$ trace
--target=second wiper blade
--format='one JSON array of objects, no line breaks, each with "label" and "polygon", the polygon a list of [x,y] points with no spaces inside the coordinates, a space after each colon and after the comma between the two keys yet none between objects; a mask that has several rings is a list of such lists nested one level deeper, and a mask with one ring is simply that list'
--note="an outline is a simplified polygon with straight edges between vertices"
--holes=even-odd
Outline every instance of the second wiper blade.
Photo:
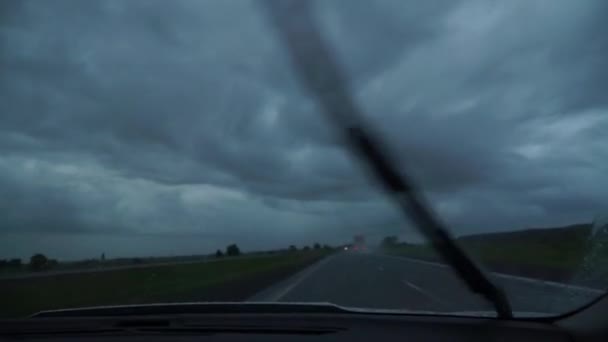
[{"label": "second wiper blade", "polygon": [[293,0],[266,0],[262,2],[288,51],[301,81],[317,99],[322,109],[345,135],[347,141],[352,149],[369,167],[386,190],[391,193],[404,213],[412,219],[420,231],[431,243],[445,261],[451,265],[471,290],[487,298],[494,306],[500,318],[512,318],[512,311],[504,291],[496,286],[462,249],[457,244],[417,193],[412,183],[404,174],[397,171],[396,163],[390,158],[377,135],[372,134],[350,93],[345,77],[326,45],[315,23],[310,6],[311,1]]}]

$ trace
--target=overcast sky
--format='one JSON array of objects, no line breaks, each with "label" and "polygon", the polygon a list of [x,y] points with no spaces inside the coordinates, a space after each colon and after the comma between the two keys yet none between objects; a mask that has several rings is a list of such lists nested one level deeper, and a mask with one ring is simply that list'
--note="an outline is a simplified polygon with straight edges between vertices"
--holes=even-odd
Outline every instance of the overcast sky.
[{"label": "overcast sky", "polygon": [[[205,254],[233,242],[248,250],[310,244],[347,242],[358,232],[377,238],[391,233],[415,240],[415,233],[347,153],[295,76],[285,51],[259,7],[253,1],[79,1],[0,1],[0,257],[26,257],[38,251],[62,260],[100,256]],[[348,73],[355,97],[395,152],[403,169],[412,174],[437,212],[456,235],[587,222],[608,210],[608,35],[608,2],[603,0],[417,1],[343,1],[319,1],[317,12],[322,31]]]}]

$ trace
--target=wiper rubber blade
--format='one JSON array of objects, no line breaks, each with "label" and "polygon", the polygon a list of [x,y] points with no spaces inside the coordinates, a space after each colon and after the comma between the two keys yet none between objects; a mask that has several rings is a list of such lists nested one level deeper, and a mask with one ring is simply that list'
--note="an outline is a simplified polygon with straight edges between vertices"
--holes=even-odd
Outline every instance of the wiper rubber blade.
[{"label": "wiper rubber blade", "polygon": [[261,2],[287,50],[300,81],[317,100],[322,110],[345,135],[345,139],[355,154],[366,164],[377,179],[392,196],[400,208],[416,225],[420,233],[425,236],[440,255],[466,283],[472,291],[483,296],[494,305],[499,318],[512,318],[512,311],[507,296],[457,244],[416,190],[412,182],[403,172],[399,172],[395,162],[389,156],[377,135],[373,134],[365,122],[361,111],[352,97],[344,74],[325,43],[314,19],[311,6],[312,1],[294,0],[262,0]]},{"label": "wiper rubber blade", "polygon": [[234,302],[195,302],[193,303],[168,303],[125,305],[91,307],[42,311],[31,316],[31,318],[104,317],[137,316],[172,315],[197,314],[272,313],[349,313],[348,309],[329,303],[298,303]]}]

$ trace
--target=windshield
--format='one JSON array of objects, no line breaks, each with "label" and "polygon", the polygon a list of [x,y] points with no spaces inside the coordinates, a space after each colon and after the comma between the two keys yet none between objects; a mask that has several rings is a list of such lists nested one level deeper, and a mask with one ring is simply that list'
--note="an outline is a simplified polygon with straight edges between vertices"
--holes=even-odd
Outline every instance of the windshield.
[{"label": "windshield", "polygon": [[[319,1],[310,6],[310,19],[302,9],[286,6],[277,13],[267,1],[116,1],[11,1],[0,4],[0,264],[0,317],[25,317],[38,311],[107,305],[201,302],[329,303],[356,310],[477,315],[551,316],[570,312],[603,295],[608,285],[607,195],[602,176],[606,172],[603,129],[608,125],[604,56],[608,47],[603,1],[570,2],[512,1],[505,5],[480,1],[441,2],[405,1]],[[378,154],[390,157],[389,169],[375,162]]]}]

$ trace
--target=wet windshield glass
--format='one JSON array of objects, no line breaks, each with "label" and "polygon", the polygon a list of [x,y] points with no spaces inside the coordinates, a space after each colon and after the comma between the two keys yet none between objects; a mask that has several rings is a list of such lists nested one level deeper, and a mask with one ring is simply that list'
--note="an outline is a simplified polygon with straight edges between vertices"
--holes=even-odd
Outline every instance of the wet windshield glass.
[{"label": "wet windshield glass", "polygon": [[[301,71],[291,61],[289,44],[285,44],[259,1],[121,1],[78,2],[9,1],[0,5],[0,150],[0,291],[9,302],[0,306],[0,317],[22,317],[43,310],[90,306],[171,302],[326,302],[349,308],[495,316],[496,306],[473,291],[403,213],[347,148],[315,97],[297,77]],[[390,151],[398,171],[409,175],[442,224],[507,297],[515,316],[557,315],[576,309],[602,295],[608,285],[605,211],[608,195],[603,186],[606,115],[604,61],[607,28],[600,14],[606,5],[601,1],[544,3],[539,1],[514,1],[504,5],[477,1],[446,2],[399,1],[320,1],[313,7],[318,29],[344,73],[352,99]],[[314,81],[326,86],[327,74],[318,73]],[[296,23],[301,13],[290,13]]]}]

